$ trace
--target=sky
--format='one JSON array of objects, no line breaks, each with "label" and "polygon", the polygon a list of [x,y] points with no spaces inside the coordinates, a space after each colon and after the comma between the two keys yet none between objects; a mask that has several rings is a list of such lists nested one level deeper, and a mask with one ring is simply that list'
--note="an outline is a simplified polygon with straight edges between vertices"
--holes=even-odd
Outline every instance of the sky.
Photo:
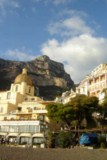
[{"label": "sky", "polygon": [[106,21],[107,13],[107,0],[0,0],[0,58],[9,60],[22,61],[28,61],[32,60],[41,55],[47,55],[51,59],[64,64],[65,71],[71,75],[72,80],[76,83],[78,83],[96,67],[102,63],[107,63],[107,19]]}]

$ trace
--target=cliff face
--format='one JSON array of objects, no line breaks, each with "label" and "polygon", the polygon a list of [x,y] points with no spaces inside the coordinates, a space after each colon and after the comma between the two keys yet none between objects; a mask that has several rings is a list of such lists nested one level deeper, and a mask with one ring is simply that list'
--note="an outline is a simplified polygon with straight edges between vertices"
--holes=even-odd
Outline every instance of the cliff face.
[{"label": "cliff face", "polygon": [[71,79],[69,75],[64,71],[64,67],[63,64],[56,62],[50,59],[49,57],[45,56],[41,56],[31,61],[27,62],[23,62],[11,61],[0,59],[0,90],[5,90],[10,88],[11,83],[13,83],[16,76],[22,72],[22,68],[26,67],[28,70],[28,74],[32,77],[35,88],[35,93],[37,86],[39,89],[39,95],[47,99],[54,99],[55,97],[56,96],[62,93],[63,91],[68,90],[72,88],[74,88],[74,83]]}]

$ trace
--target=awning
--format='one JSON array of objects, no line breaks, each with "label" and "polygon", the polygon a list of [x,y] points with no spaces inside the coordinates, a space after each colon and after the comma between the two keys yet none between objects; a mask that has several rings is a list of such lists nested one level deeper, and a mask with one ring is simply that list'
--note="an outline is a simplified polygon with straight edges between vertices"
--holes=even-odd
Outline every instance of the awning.
[{"label": "awning", "polygon": [[0,132],[1,137],[2,136],[6,136],[8,134],[4,132]]},{"label": "awning", "polygon": [[20,137],[31,137],[31,134],[29,133],[23,133],[18,136]]},{"label": "awning", "polygon": [[10,133],[6,136],[10,137],[11,136],[16,136],[14,137],[18,136],[18,133]]},{"label": "awning", "polygon": [[44,134],[42,133],[35,133],[37,134],[33,134],[32,137],[44,137]]}]

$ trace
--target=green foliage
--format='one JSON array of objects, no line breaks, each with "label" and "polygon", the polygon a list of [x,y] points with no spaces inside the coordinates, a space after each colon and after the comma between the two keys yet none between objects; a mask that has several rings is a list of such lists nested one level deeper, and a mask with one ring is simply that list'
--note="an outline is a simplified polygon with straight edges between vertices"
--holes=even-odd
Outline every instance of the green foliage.
[{"label": "green foliage", "polygon": [[99,148],[103,148],[101,149],[107,148],[106,135],[104,132],[103,134],[99,134],[98,137],[98,143],[96,147]]},{"label": "green foliage", "polygon": [[47,107],[48,113],[49,114],[47,114],[49,118],[58,123],[60,123],[60,125],[67,124],[69,127],[71,123],[71,122],[74,118],[73,119],[74,114],[74,110],[70,107],[72,106],[66,105],[68,106],[61,104],[49,104]]},{"label": "green foliage", "polygon": [[71,146],[72,134],[69,132],[65,132],[63,131],[59,133],[58,138],[58,144],[57,145],[62,148],[67,148]]},{"label": "green foliage", "polygon": [[103,102],[101,103],[102,111],[105,110],[106,112],[107,108],[107,94],[106,90],[104,91],[105,95]]},{"label": "green foliage", "polygon": [[92,117],[92,113],[97,110],[98,106],[98,98],[94,97],[90,97],[83,95],[79,95],[75,97],[74,96],[70,102],[64,105],[65,104],[59,104],[55,103],[47,105],[48,114],[47,114],[49,118],[53,120],[58,123],[65,125],[70,129],[70,126],[75,123],[76,126],[79,127],[80,127],[81,123],[84,118],[87,120],[91,119]]},{"label": "green foliage", "polygon": [[70,103],[69,104],[73,109],[75,112],[74,116],[74,120],[77,121],[77,126],[80,127],[82,120],[85,118],[87,122],[87,125],[91,122],[92,118],[92,113],[96,111],[98,107],[98,98],[94,97],[90,97],[83,95],[79,95],[75,97],[74,97]]},{"label": "green foliage", "polygon": [[104,89],[103,91],[105,95],[102,103],[100,103],[99,111],[101,115],[99,119],[100,122],[102,126],[106,124],[106,120],[105,119],[107,116],[107,89]]},{"label": "green foliage", "polygon": [[47,105],[47,107],[46,107],[48,111],[47,115],[48,115],[49,118],[57,122],[60,121],[61,110],[63,105],[63,104],[52,103],[52,104]]},{"label": "green foliage", "polygon": [[55,134],[51,132],[49,132],[48,135],[47,147],[50,148],[55,148]]}]

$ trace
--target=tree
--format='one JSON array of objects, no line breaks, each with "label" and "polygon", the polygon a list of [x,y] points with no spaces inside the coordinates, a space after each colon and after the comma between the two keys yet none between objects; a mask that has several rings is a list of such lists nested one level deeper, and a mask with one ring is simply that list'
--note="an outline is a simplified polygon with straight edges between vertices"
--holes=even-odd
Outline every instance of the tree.
[{"label": "tree", "polygon": [[53,104],[53,103],[46,106],[48,107],[46,107],[48,111],[47,116],[52,120],[60,124],[60,127],[64,128],[65,125],[68,129],[71,125],[71,123],[74,118],[74,114],[75,112],[73,108],[69,105],[67,105],[55,103]]},{"label": "tree", "polygon": [[49,132],[48,135],[47,147],[50,148],[55,148],[55,134],[51,132]]},{"label": "tree", "polygon": [[71,107],[74,111],[74,117],[73,117],[75,122],[76,122],[75,124],[76,128],[80,128],[81,126],[81,122],[82,124],[83,119],[86,119],[87,123],[87,125],[90,124],[90,123],[92,119],[92,113],[96,111],[98,108],[98,98],[96,97],[89,97],[85,95],[77,95],[77,96],[73,98],[69,104],[66,104],[71,106]]},{"label": "tree", "polygon": [[65,104],[61,104],[55,103],[47,105],[48,114],[47,114],[49,118],[53,120],[58,123],[65,128],[66,125],[66,128],[70,130],[71,126],[75,125],[75,128],[80,128],[82,120],[85,118],[87,121],[91,119],[92,117],[92,113],[97,110],[98,104],[98,98],[94,97],[89,97],[85,95],[79,95],[75,97],[70,101],[70,102],[64,105]]},{"label": "tree", "polygon": [[105,124],[106,124],[107,110],[107,89],[104,89],[103,91],[104,95],[104,99],[103,100],[100,104],[99,110],[100,114],[100,115],[99,119],[102,126]]},{"label": "tree", "polygon": [[101,102],[102,111],[104,115],[104,117],[107,116],[107,89],[105,89],[103,90],[104,96],[104,98],[102,104]]},{"label": "tree", "polygon": [[67,148],[71,146],[72,142],[72,138],[73,136],[71,132],[66,132],[62,131],[58,134],[57,138],[56,143],[57,146],[63,148]]}]

